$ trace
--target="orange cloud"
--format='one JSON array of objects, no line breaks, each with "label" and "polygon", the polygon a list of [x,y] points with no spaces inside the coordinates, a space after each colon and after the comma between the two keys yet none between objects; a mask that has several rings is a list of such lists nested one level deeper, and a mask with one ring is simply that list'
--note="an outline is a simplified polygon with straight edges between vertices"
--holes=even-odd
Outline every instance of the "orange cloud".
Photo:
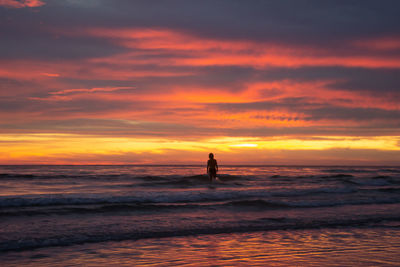
[{"label": "orange cloud", "polygon": [[59,77],[60,75],[56,73],[40,73],[43,75],[49,77]]},{"label": "orange cloud", "polygon": [[[249,66],[268,73],[270,66],[295,68],[303,66],[361,66],[365,68],[387,66],[391,64],[400,66],[400,62],[394,58],[385,58],[363,57],[364,61],[359,57],[335,57],[332,51],[287,45],[251,41],[221,40],[198,37],[191,34],[162,29],[103,29],[95,28],[63,34],[87,34],[97,38],[103,38],[130,49],[112,56],[54,61],[26,60],[3,60],[0,66],[0,76],[25,81],[35,81],[38,89],[30,89],[26,98],[33,107],[41,105],[42,109],[37,114],[43,119],[83,118],[138,119],[149,122],[178,123],[195,127],[212,127],[218,129],[252,127],[284,127],[329,126],[339,123],[344,127],[355,125],[367,125],[365,121],[338,120],[334,118],[323,118],[312,121],[299,106],[298,110],[281,107],[269,110],[268,107],[258,110],[219,110],[216,117],[217,104],[241,103],[250,105],[254,102],[269,101],[279,102],[287,98],[304,98],[304,104],[333,105],[337,107],[350,107],[380,108],[386,110],[399,109],[398,103],[389,103],[387,99],[381,99],[354,91],[330,89],[330,85],[339,81],[332,79],[324,79],[309,81],[301,81],[284,79],[268,82],[250,78],[238,84],[236,89],[232,90],[229,84],[217,84],[187,81],[179,82],[180,77],[196,77],[202,70],[202,66],[216,66],[232,65],[241,67]],[[69,79],[119,82],[124,81],[124,86],[79,86],[68,84]],[[91,109],[90,105],[97,106],[105,105],[104,109]],[[155,79],[158,78],[177,78],[169,83],[163,83],[169,79]],[[30,107],[26,112],[31,115],[34,108]],[[135,84],[143,80],[139,87]],[[83,106],[90,102],[86,110]],[[22,108],[18,114],[25,113]]]}]

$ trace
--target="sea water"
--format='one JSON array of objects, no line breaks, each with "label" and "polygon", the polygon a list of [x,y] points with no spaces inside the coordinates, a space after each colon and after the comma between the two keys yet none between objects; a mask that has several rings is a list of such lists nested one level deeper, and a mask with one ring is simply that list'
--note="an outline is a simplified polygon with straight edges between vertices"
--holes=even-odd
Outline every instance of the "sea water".
[{"label": "sea water", "polygon": [[0,166],[0,261],[7,266],[32,265],[48,266],[99,265],[119,264],[128,266],[137,265],[173,266],[177,264],[191,266],[263,265],[267,263],[277,265],[361,265],[378,265],[397,266],[399,258],[400,244],[400,168],[392,167],[225,166],[221,166],[217,180],[210,185],[205,166],[148,166],[124,165],[120,166]]}]

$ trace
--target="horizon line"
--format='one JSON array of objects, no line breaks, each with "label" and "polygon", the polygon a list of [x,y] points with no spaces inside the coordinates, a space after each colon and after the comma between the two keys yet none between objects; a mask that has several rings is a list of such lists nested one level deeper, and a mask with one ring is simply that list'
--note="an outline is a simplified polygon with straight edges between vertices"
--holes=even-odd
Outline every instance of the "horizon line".
[{"label": "horizon line", "polygon": [[[231,167],[229,166],[240,167],[389,167],[393,168],[394,167],[398,168],[400,165],[320,165],[294,164],[290,165],[280,164],[219,164],[219,166],[224,166]],[[0,164],[0,166],[203,166],[206,164]]]}]

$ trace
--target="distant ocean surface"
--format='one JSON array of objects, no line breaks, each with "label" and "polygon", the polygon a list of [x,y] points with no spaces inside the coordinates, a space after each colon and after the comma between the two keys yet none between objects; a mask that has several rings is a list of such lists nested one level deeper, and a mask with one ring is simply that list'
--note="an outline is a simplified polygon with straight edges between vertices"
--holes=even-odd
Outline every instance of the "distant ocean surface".
[{"label": "distant ocean surface", "polygon": [[[93,265],[111,264],[103,257],[98,257],[101,250],[108,255],[130,249],[126,254],[117,258],[126,258],[138,265],[155,264],[168,265],[181,264],[190,266],[203,260],[208,256],[195,257],[195,252],[202,253],[210,240],[221,242],[227,250],[214,256],[215,265],[241,265],[241,260],[248,260],[247,264],[280,263],[279,259],[272,258],[271,252],[279,245],[286,244],[304,249],[306,244],[323,244],[327,247],[336,246],[347,248],[344,241],[355,240],[353,248],[357,248],[365,254],[372,243],[378,251],[382,262],[375,263],[375,256],[361,265],[397,266],[400,256],[400,167],[327,167],[221,166],[217,181],[210,185],[205,166],[147,166],[126,165],[122,166],[0,166],[0,260],[5,266],[34,265],[57,266],[57,262],[62,261],[59,266],[78,265],[84,261]],[[243,249],[233,258],[226,257],[243,244],[253,244],[253,249],[260,249],[252,255],[248,246],[246,256]],[[261,253],[266,246],[254,245],[275,240],[275,246]],[[176,250],[176,254],[164,258],[162,252]],[[159,251],[158,257],[145,258],[150,252]],[[305,266],[323,262],[319,261],[303,261]],[[82,262],[76,261],[81,257]]]}]

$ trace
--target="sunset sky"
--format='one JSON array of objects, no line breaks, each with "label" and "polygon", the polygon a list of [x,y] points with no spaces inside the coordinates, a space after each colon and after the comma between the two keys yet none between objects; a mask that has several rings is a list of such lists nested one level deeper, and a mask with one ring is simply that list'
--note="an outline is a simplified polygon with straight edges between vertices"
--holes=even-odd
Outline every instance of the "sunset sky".
[{"label": "sunset sky", "polygon": [[261,0],[248,1],[226,0],[211,1],[51,0],[0,0],[0,164],[203,164],[211,151],[221,164],[337,165],[400,165],[400,1],[383,0],[379,1]]}]

